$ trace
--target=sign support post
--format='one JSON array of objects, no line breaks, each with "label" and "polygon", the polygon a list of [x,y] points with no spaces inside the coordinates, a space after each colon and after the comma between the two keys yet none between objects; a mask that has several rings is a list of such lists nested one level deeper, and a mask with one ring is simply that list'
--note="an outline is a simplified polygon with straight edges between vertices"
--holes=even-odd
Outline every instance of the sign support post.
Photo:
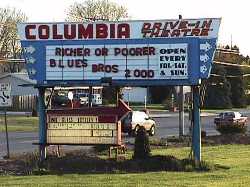
[{"label": "sign support post", "polygon": [[39,148],[40,160],[42,161],[46,159],[46,121],[45,104],[44,100],[45,92],[45,88],[40,87],[38,88],[39,94],[38,100],[39,112]]},{"label": "sign support post", "polygon": [[179,137],[183,136],[184,134],[184,99],[183,90],[183,86],[179,86],[180,90],[179,88]]},{"label": "sign support post", "polygon": [[8,132],[7,121],[7,112],[5,107],[4,110],[4,115],[5,127],[6,139],[7,153],[6,158],[8,159],[10,157],[9,144]]},{"label": "sign support post", "polygon": [[193,104],[194,116],[193,135],[192,141],[193,147],[193,151],[194,159],[196,164],[200,163],[201,159],[201,134],[200,117],[200,99],[199,90],[199,86],[193,86]]}]

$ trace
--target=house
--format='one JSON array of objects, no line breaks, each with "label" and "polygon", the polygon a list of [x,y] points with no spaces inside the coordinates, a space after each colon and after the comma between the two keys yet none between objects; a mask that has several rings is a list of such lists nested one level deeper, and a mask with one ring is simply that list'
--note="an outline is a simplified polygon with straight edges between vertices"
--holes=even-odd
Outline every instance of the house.
[{"label": "house", "polygon": [[123,98],[126,102],[130,103],[128,102],[144,103],[146,98],[146,101],[149,101],[148,94],[147,95],[148,92],[146,87],[126,87],[122,89]]},{"label": "house", "polygon": [[31,86],[20,86],[23,85],[30,85],[35,84],[35,81],[29,79],[28,74],[26,73],[8,73],[0,76],[0,83],[10,83],[11,85],[12,106],[8,109],[10,110],[19,111],[36,111],[36,107],[37,101],[38,90],[34,88]]},{"label": "house", "polygon": [[[152,97],[150,93],[148,88],[144,87],[126,87],[122,89],[123,99],[128,102],[142,103],[146,103],[145,102],[146,99],[146,102],[150,102],[151,97]],[[184,94],[190,93],[191,91],[191,90],[190,86],[184,86],[183,89]],[[179,91],[179,89],[177,85],[175,88],[175,92],[178,93]]]}]

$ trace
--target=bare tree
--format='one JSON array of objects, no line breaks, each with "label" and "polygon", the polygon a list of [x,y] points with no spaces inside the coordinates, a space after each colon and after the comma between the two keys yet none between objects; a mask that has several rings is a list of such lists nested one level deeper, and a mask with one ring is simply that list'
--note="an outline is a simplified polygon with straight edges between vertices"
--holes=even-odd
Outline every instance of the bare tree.
[{"label": "bare tree", "polygon": [[66,20],[69,21],[81,22],[90,20],[93,21],[100,20],[117,21],[122,18],[127,18],[128,16],[127,10],[126,8],[108,0],[87,0],[81,3],[74,3],[68,10],[68,16]]},{"label": "bare tree", "polygon": [[[111,21],[117,21],[123,18],[128,18],[127,8],[126,8],[115,3],[111,2],[108,0],[87,0],[80,3],[76,3],[71,6],[70,7],[68,11],[68,16],[66,20],[75,22],[94,21],[104,20]],[[113,103],[116,102],[116,91],[121,89],[119,88],[114,87],[110,86],[112,87],[104,87],[103,90],[103,98],[105,101]]]},{"label": "bare tree", "polygon": [[[6,59],[10,58],[17,59],[21,57],[21,48],[17,33],[17,23],[23,22],[27,20],[27,18],[24,13],[23,14],[20,10],[8,8],[0,8],[0,58],[2,59]],[[18,63],[6,61],[1,60],[0,67],[0,68],[3,72],[3,68],[5,72],[14,72],[19,71],[20,67],[19,69],[20,64]]]}]

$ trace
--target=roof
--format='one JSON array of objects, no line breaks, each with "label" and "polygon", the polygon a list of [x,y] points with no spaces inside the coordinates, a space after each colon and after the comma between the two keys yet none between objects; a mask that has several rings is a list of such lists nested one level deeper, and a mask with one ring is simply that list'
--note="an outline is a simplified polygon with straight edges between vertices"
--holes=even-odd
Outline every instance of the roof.
[{"label": "roof", "polygon": [[36,81],[29,79],[29,77],[27,73],[6,73],[8,74],[1,75],[0,78],[1,79],[8,77],[12,77],[18,79],[19,79],[27,83],[28,84],[36,84]]}]

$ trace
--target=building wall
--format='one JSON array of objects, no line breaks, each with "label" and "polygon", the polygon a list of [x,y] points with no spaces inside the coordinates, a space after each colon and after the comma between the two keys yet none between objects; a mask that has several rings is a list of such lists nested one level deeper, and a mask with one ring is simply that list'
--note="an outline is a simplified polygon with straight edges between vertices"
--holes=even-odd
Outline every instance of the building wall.
[{"label": "building wall", "polygon": [[[36,89],[32,87],[23,87],[18,85],[27,84],[27,82],[23,80],[13,76],[8,76],[0,78],[0,83],[10,83],[11,85],[11,86],[12,106],[7,110],[18,111],[36,111],[37,109],[37,97],[38,93],[37,89]],[[0,109],[1,111],[1,107]]]},{"label": "building wall", "polygon": [[38,95],[38,91],[32,87],[23,87],[18,85],[26,84],[28,83],[20,79],[10,76],[7,76],[5,77],[4,77],[0,79],[0,83],[10,83],[11,85],[11,94],[12,96],[16,96],[33,95]]},{"label": "building wall", "polygon": [[[132,87],[132,88],[128,90],[129,89],[123,89],[123,99],[128,102],[128,101],[131,102],[140,102],[144,103],[145,99],[145,96],[147,96],[147,88],[137,87]],[[147,99],[148,101],[148,98]]]}]

